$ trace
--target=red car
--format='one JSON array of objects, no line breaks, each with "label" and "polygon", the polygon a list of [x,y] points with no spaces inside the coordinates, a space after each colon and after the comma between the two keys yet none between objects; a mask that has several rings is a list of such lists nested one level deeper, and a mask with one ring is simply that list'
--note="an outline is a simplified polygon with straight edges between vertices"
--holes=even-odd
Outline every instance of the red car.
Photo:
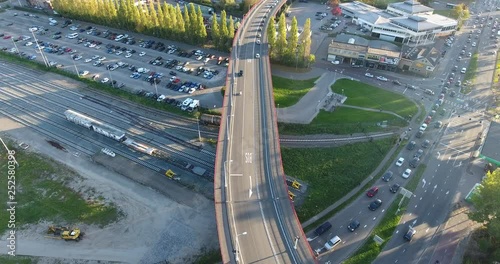
[{"label": "red car", "polygon": [[372,187],[371,189],[367,191],[366,195],[369,197],[371,197],[375,196],[378,192],[379,188],[377,187]]},{"label": "red car", "polygon": [[3,39],[10,39],[12,37],[9,35],[5,36],[4,35]]}]

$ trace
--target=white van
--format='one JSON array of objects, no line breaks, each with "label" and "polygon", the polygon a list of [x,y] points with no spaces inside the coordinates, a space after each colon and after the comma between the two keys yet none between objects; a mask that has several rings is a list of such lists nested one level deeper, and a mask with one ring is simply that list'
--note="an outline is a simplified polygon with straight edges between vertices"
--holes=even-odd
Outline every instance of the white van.
[{"label": "white van", "polygon": [[189,98],[188,98],[184,100],[181,106],[181,110],[185,111],[193,101],[193,99]]},{"label": "white van", "polygon": [[334,237],[328,241],[326,242],[324,246],[326,250],[330,251],[331,250],[335,247],[340,243],[341,243],[341,239],[337,236]]},{"label": "white van", "polygon": [[187,109],[188,112],[192,112],[199,107],[199,105],[200,101],[198,100],[193,100],[193,101],[189,106]]}]

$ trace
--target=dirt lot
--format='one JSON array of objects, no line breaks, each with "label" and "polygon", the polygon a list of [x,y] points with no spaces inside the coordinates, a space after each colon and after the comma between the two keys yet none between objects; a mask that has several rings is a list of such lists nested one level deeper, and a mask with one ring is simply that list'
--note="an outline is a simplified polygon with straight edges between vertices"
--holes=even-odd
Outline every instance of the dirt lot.
[{"label": "dirt lot", "polygon": [[[182,204],[174,201],[155,191],[108,170],[92,162],[84,155],[77,155],[70,149],[64,152],[49,145],[46,138],[3,117],[0,117],[1,136],[29,144],[28,151],[38,152],[68,165],[82,176],[69,183],[70,187],[76,190],[91,188],[95,189],[97,195],[102,196],[106,201],[114,203],[125,215],[122,219],[101,229],[96,226],[78,225],[86,234],[85,238],[77,243],[54,240],[44,237],[48,225],[57,223],[42,223],[25,227],[17,232],[17,255],[44,256],[39,263],[97,263],[113,262],[118,263],[154,263],[165,260],[169,263],[190,263],[190,258],[200,253],[202,249],[213,249],[218,247],[215,225],[214,207],[211,201],[200,195],[188,191],[176,193],[176,200],[185,200],[190,201]],[[6,235],[0,239],[1,244],[6,245]],[[4,249],[0,254],[6,254]]]}]

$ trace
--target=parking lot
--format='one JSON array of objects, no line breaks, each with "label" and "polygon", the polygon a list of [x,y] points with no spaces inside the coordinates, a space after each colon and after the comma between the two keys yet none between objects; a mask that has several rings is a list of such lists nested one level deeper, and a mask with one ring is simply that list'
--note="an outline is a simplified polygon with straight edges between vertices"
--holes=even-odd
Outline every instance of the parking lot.
[{"label": "parking lot", "polygon": [[125,89],[157,100],[161,97],[163,102],[176,104],[188,97],[200,100],[200,105],[204,107],[215,108],[221,107],[222,103],[220,88],[225,80],[228,60],[226,54],[205,50],[184,44],[171,42],[128,32],[124,32],[90,24],[67,20],[57,17],[50,18],[46,16],[8,10],[0,15],[1,32],[0,46],[3,50],[19,54],[24,57],[77,73],[83,78],[92,78],[97,81],[107,84],[118,89]]}]

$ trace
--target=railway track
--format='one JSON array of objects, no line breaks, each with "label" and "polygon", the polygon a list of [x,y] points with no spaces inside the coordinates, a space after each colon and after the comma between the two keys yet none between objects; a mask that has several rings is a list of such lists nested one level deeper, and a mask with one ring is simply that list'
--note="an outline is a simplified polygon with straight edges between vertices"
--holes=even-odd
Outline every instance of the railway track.
[{"label": "railway track", "polygon": [[[23,107],[11,103],[7,100],[4,100],[4,103],[0,109],[0,113],[1,113],[13,120],[33,129],[46,136],[68,145],[82,153],[92,156],[97,150],[85,147],[81,144],[75,145],[74,142],[63,137],[44,128],[38,124],[47,123],[68,133],[82,141],[89,143],[89,145],[95,145],[102,149],[103,148],[111,149],[125,158],[157,172],[164,170],[160,167],[145,161],[138,159],[130,154],[111,145],[107,145],[101,142],[95,141],[81,136],[81,134],[48,119],[40,114],[32,112]],[[24,114],[15,116],[5,110],[6,106],[11,109],[14,109]],[[0,98],[6,99],[1,93]]]},{"label": "railway track", "polygon": [[[131,135],[135,135],[136,139],[140,139],[145,141],[150,144],[153,143],[159,149],[164,150],[168,153],[173,155],[182,157],[183,159],[187,160],[196,165],[200,165],[208,168],[209,170],[213,168],[213,153],[205,151],[203,152],[197,151],[203,156],[207,156],[211,158],[195,158],[182,150],[173,148],[172,146],[165,146],[157,143],[153,139],[142,136],[125,128]],[[22,93],[21,96],[18,94],[10,97],[23,101],[26,104],[42,109],[54,115],[64,118],[62,114],[68,107],[62,107],[59,103],[51,101],[39,95],[33,95],[45,101],[49,104],[53,104],[55,109],[61,109],[58,111],[53,111],[53,109],[29,102],[22,98],[26,96],[33,96],[32,94],[28,94],[24,91],[5,81],[5,80],[10,78],[17,82],[24,82],[27,78],[20,79],[5,74],[5,70],[1,72],[4,77],[1,82],[9,85],[19,93]],[[60,98],[81,106],[86,107],[85,105],[68,97],[61,96],[60,94],[54,94],[54,92],[45,88],[36,87],[34,84],[23,83],[31,88],[44,93],[49,93]],[[60,90],[56,85],[42,81],[43,84],[58,90]],[[104,112],[100,113],[104,115],[113,118],[114,116]],[[149,129],[150,133],[154,133],[155,130]],[[41,82],[37,79],[32,82]],[[72,92],[74,95],[78,96],[79,94]],[[3,93],[7,93],[6,91],[2,91]],[[161,137],[162,135],[156,135]]]}]

